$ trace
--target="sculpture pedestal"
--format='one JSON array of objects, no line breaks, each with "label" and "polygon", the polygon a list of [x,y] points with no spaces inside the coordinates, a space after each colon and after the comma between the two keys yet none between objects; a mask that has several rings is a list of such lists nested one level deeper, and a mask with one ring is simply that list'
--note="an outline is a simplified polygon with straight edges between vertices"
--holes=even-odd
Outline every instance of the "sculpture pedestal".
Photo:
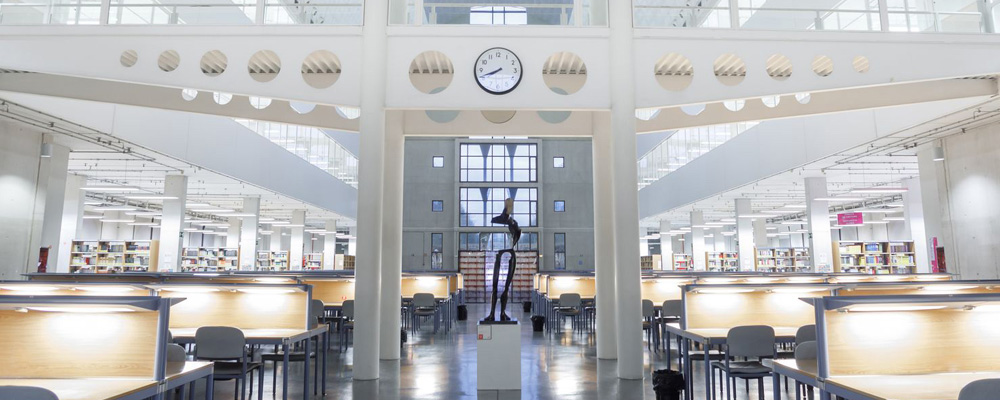
[{"label": "sculpture pedestal", "polygon": [[517,320],[511,321],[481,321],[478,326],[477,347],[477,376],[478,390],[521,390],[521,328]]}]

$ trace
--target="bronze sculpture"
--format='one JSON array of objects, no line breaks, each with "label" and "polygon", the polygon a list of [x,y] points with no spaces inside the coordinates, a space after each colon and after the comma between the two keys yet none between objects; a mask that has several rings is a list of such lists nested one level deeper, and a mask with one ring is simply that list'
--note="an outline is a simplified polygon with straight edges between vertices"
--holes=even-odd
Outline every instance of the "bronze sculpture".
[{"label": "bronze sculpture", "polygon": [[506,313],[506,309],[510,288],[513,278],[516,266],[516,258],[515,249],[521,235],[521,231],[516,220],[511,217],[513,210],[513,199],[506,198],[503,212],[490,221],[495,224],[503,224],[507,226],[512,239],[512,243],[509,249],[500,250],[496,256],[493,273],[493,287],[490,314],[482,321],[496,321],[495,310],[498,297],[497,294],[501,260],[504,253],[510,252],[507,276],[502,294],[499,297],[501,305],[500,312],[500,321],[510,321],[511,319]]}]

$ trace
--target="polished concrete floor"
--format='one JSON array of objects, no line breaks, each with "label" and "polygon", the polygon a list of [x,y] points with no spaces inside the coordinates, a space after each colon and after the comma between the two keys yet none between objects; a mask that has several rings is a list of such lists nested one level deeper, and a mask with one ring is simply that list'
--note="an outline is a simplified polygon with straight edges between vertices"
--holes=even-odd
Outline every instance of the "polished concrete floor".
[{"label": "polished concrete floor", "polygon": [[[616,375],[616,361],[597,360],[593,333],[571,333],[568,322],[563,333],[536,333],[531,331],[530,323],[522,323],[522,392],[476,392],[476,319],[485,314],[486,306],[478,304],[469,304],[469,320],[459,322],[449,334],[433,334],[431,324],[425,323],[422,330],[403,347],[401,361],[381,361],[381,379],[373,381],[353,381],[351,365],[352,351],[341,352],[335,348],[329,352],[328,389],[326,399],[620,399],[655,399],[650,378],[652,371],[666,368],[665,352],[645,352],[645,380],[619,380]],[[293,366],[291,370],[289,399],[302,399],[302,368]],[[218,382],[215,391],[216,398],[223,400],[233,397],[233,383]],[[703,373],[695,372],[696,388],[694,399],[705,399]],[[269,368],[265,380],[264,399],[270,399],[274,395]],[[747,399],[741,380],[737,399]],[[513,316],[528,322],[518,306]],[[751,384],[750,399],[757,399],[756,384]],[[770,378],[765,385],[766,398],[771,399]],[[784,398],[795,398],[786,394]]]}]

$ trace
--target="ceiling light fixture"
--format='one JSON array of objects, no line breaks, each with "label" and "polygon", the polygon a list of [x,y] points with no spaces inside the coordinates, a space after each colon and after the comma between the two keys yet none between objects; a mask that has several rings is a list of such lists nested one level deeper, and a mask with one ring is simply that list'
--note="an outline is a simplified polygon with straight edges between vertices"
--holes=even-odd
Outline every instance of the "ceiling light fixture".
[{"label": "ceiling light fixture", "polygon": [[176,200],[179,198],[175,196],[155,195],[142,195],[138,196],[126,196],[127,199],[134,200]]},{"label": "ceiling light fixture", "polygon": [[85,186],[81,188],[81,190],[88,191],[111,192],[128,192],[141,190],[137,187],[131,186],[95,186]]}]

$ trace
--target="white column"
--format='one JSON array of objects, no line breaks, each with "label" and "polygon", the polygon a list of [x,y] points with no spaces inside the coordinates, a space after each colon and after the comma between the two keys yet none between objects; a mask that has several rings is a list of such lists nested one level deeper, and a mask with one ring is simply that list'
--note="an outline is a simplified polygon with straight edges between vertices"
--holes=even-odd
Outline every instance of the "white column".
[{"label": "white column", "polygon": [[336,253],[336,243],[337,221],[333,219],[326,221],[325,226],[326,234],[324,237],[323,260],[323,270],[334,270],[336,265],[335,259]]},{"label": "white column", "polygon": [[921,273],[928,273],[932,272],[930,267],[929,248],[924,220],[924,209],[922,201],[922,191],[920,178],[911,178],[903,181],[903,185],[908,189],[903,195],[905,230],[910,233],[910,238],[914,241],[914,245],[916,272]]},{"label": "white column", "polygon": [[47,271],[54,271],[60,258],[69,258],[69,253],[60,253],[60,232],[63,219],[63,212],[65,201],[68,173],[69,149],[65,147],[57,145],[51,143],[51,138],[47,134],[44,141],[52,145],[52,151],[50,157],[40,157],[39,170],[36,195],[38,200],[42,202],[42,207],[35,207],[36,216],[34,220],[37,227],[32,232],[38,232],[38,236],[31,238],[39,241],[34,242],[29,254],[33,255],[30,261],[29,272],[36,272],[41,248],[48,248],[47,263]]},{"label": "white column", "polygon": [[357,236],[358,234],[356,225],[348,228],[348,232],[349,237],[348,242],[347,255],[356,256],[357,252]]},{"label": "white column", "polygon": [[594,114],[593,138],[592,143],[594,210],[594,239],[596,291],[596,329],[597,355],[599,359],[614,359],[618,357],[616,322],[615,243],[615,229],[612,174],[612,139],[610,113],[600,112]]},{"label": "white column", "polygon": [[[955,260],[954,246],[946,246],[944,234],[944,206],[947,193],[944,165],[946,161],[934,161],[933,148],[942,144],[935,142],[926,148],[917,152],[918,158],[919,177],[921,189],[921,200],[926,237],[925,242],[927,247],[926,255],[931,273],[938,268],[937,259],[937,247],[945,247],[947,261]],[[957,272],[959,270],[949,268],[950,271]]]},{"label": "white column", "polygon": [[726,237],[722,233],[722,228],[712,228],[711,231],[713,236],[714,242],[714,252],[724,252],[728,251],[728,247],[726,243]]},{"label": "white column", "polygon": [[252,217],[243,217],[240,229],[240,239],[239,243],[240,251],[240,270],[254,270],[256,265],[258,246],[258,225],[260,210],[260,198],[256,197],[243,198],[243,207],[242,212],[246,214],[252,214]]},{"label": "white column", "polygon": [[50,256],[50,266],[55,266],[54,272],[68,273],[71,256],[70,251],[73,241],[77,239],[83,239],[78,235],[81,235],[83,230],[82,226],[85,202],[85,192],[80,189],[86,184],[86,177],[81,175],[70,175],[67,179],[65,193],[65,204],[63,208],[62,219],[59,243],[59,253],[60,255],[54,265]]},{"label": "white column", "polygon": [[692,211],[690,214],[690,223],[691,231],[689,244],[691,251],[693,269],[697,271],[703,271],[707,270],[705,254],[705,235],[703,211]]},{"label": "white column", "polygon": [[[754,261],[755,227],[755,220],[743,216],[752,215],[751,199],[735,199],[737,231],[736,239],[738,246],[740,271],[751,271],[755,269]],[[764,231],[764,240],[766,240],[766,228]],[[762,227],[765,220],[760,219]]]},{"label": "white column", "polygon": [[290,233],[289,260],[289,270],[301,270],[303,265],[305,237],[304,236],[304,227],[306,215],[306,210],[295,210],[292,214]]},{"label": "white column", "polygon": [[638,190],[635,117],[635,81],[633,73],[633,57],[632,4],[627,1],[613,1],[609,4],[611,96],[612,112],[611,118],[613,159],[612,176],[615,216],[616,302],[618,322],[618,376],[622,379],[642,379],[644,350],[642,346],[641,313],[640,277],[639,258],[635,249],[639,239]]},{"label": "white column", "polygon": [[827,197],[826,177],[809,177],[805,179],[806,211],[809,234],[808,235],[808,243],[812,265],[812,272],[832,272],[833,265],[832,254],[832,239],[830,231],[829,209],[828,202],[815,199]]},{"label": "white column", "polygon": [[385,124],[386,59],[387,45],[386,29],[388,17],[388,1],[367,1],[364,5],[364,26],[362,40],[364,70],[361,83],[362,90],[361,98],[359,174],[357,223],[359,248],[356,260],[356,286],[355,314],[362,317],[355,321],[353,372],[354,380],[379,379],[380,303],[382,281],[381,276],[381,245]]},{"label": "white column", "polygon": [[756,248],[762,248],[771,247],[769,239],[767,235],[767,230],[766,219],[762,218],[753,219],[752,227],[753,225],[753,241]]},{"label": "white column", "polygon": [[225,248],[238,248],[240,244],[241,224],[241,219],[238,217],[229,217],[227,220],[228,225],[227,234],[225,240]]},{"label": "white column", "polygon": [[398,360],[400,356],[400,327],[402,248],[404,161],[403,111],[395,111],[386,113],[385,144],[385,152],[382,223],[382,282],[380,342],[380,360]]},{"label": "white column", "polygon": [[158,268],[162,270],[168,269],[174,271],[180,271],[180,257],[184,234],[182,230],[184,223],[186,198],[188,182],[188,177],[181,175],[166,175],[164,187],[164,196],[174,196],[176,199],[163,201],[163,206],[160,233],[159,262]]},{"label": "white column", "polygon": [[277,252],[282,250],[281,244],[283,235],[282,236],[283,231],[281,227],[272,225],[272,234],[270,240],[270,252]]},{"label": "white column", "polygon": [[671,223],[667,220],[661,220],[659,229],[660,239],[659,237],[661,253],[661,264],[660,268],[663,270],[672,270],[672,262],[673,248],[672,237],[669,232],[671,231]]}]

